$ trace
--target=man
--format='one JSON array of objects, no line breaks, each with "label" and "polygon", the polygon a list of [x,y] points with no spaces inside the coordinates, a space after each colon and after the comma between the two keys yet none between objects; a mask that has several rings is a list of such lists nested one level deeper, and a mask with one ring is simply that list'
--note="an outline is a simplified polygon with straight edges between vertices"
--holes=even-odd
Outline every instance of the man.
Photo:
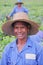
[{"label": "man", "polygon": [[19,1],[15,3],[16,7],[15,5],[14,7],[10,14],[7,16],[5,17],[9,20],[11,16],[12,18],[13,14],[15,14],[17,12],[24,12],[28,14],[28,9],[26,9],[23,5],[22,7],[23,2],[21,0],[17,0]]},{"label": "man", "polygon": [[7,35],[12,35],[16,37],[16,40],[15,40],[6,46],[3,53],[1,61],[1,65],[43,65],[43,49],[40,45],[35,42],[35,39],[33,42],[31,37],[30,39],[30,35],[33,35],[37,33],[38,32],[38,28],[39,28],[38,24],[28,19],[28,18],[27,14],[23,12],[21,12],[14,14],[14,15],[12,20],[8,20],[8,22],[4,23],[2,27],[3,32],[9,34]]}]

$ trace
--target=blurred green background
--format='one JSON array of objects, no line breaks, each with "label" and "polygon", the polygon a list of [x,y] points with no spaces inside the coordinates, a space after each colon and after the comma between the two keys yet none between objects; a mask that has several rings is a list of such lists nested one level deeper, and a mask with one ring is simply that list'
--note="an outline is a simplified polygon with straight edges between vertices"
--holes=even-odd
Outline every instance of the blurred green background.
[{"label": "blurred green background", "polygon": [[[8,15],[11,11],[15,5],[16,0],[0,0],[0,59],[2,54],[2,53],[5,46],[7,44],[16,38],[13,36],[7,36],[3,33],[1,28],[3,23],[7,22],[6,21],[6,15]],[[38,23],[39,25],[40,23],[40,28],[38,29],[43,30],[43,0],[22,0],[24,3],[24,5],[29,11],[28,15],[30,19]]]}]

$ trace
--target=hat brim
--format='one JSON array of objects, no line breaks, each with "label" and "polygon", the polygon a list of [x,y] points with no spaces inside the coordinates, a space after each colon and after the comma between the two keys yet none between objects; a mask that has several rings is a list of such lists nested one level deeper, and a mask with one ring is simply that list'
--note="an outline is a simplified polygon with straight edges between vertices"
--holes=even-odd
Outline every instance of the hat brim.
[{"label": "hat brim", "polygon": [[15,5],[18,5],[19,3],[22,4],[24,3],[22,2],[16,2]]},{"label": "hat brim", "polygon": [[38,31],[39,25],[36,23],[30,20],[19,19],[17,20],[10,20],[3,24],[2,29],[5,34],[10,35],[16,36],[15,35],[13,29],[12,24],[17,21],[21,21],[24,22],[22,21],[29,23],[27,24],[31,24],[31,28],[29,32],[29,35],[33,35],[37,33]]}]

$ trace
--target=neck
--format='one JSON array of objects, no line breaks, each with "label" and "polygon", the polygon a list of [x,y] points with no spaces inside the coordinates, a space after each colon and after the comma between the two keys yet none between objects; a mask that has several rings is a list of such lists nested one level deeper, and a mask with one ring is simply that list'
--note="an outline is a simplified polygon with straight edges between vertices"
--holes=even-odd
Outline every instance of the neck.
[{"label": "neck", "polygon": [[23,40],[19,39],[17,41],[17,46],[19,53],[21,51],[25,44],[27,40],[27,38],[25,39],[21,39]]},{"label": "neck", "polygon": [[22,45],[26,43],[27,39],[27,38],[23,39],[19,39],[17,40],[17,44],[18,44]]}]

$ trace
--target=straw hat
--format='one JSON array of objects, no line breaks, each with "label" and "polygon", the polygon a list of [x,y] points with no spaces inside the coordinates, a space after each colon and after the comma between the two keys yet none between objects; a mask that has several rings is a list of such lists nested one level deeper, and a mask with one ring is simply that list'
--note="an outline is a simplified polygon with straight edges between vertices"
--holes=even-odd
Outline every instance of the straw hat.
[{"label": "straw hat", "polygon": [[9,35],[13,35],[14,37],[14,34],[12,24],[16,22],[17,21],[22,21],[23,23],[23,21],[29,24],[31,24],[31,28],[30,33],[29,35],[33,35],[37,33],[38,31],[39,25],[33,21],[29,20],[28,15],[26,13],[22,12],[17,12],[19,13],[14,14],[13,19],[8,21],[7,22],[3,24],[2,29],[3,32]]},{"label": "straw hat", "polygon": [[14,4],[16,5],[20,4],[18,3],[22,4],[24,3],[20,0],[19,0]]}]

